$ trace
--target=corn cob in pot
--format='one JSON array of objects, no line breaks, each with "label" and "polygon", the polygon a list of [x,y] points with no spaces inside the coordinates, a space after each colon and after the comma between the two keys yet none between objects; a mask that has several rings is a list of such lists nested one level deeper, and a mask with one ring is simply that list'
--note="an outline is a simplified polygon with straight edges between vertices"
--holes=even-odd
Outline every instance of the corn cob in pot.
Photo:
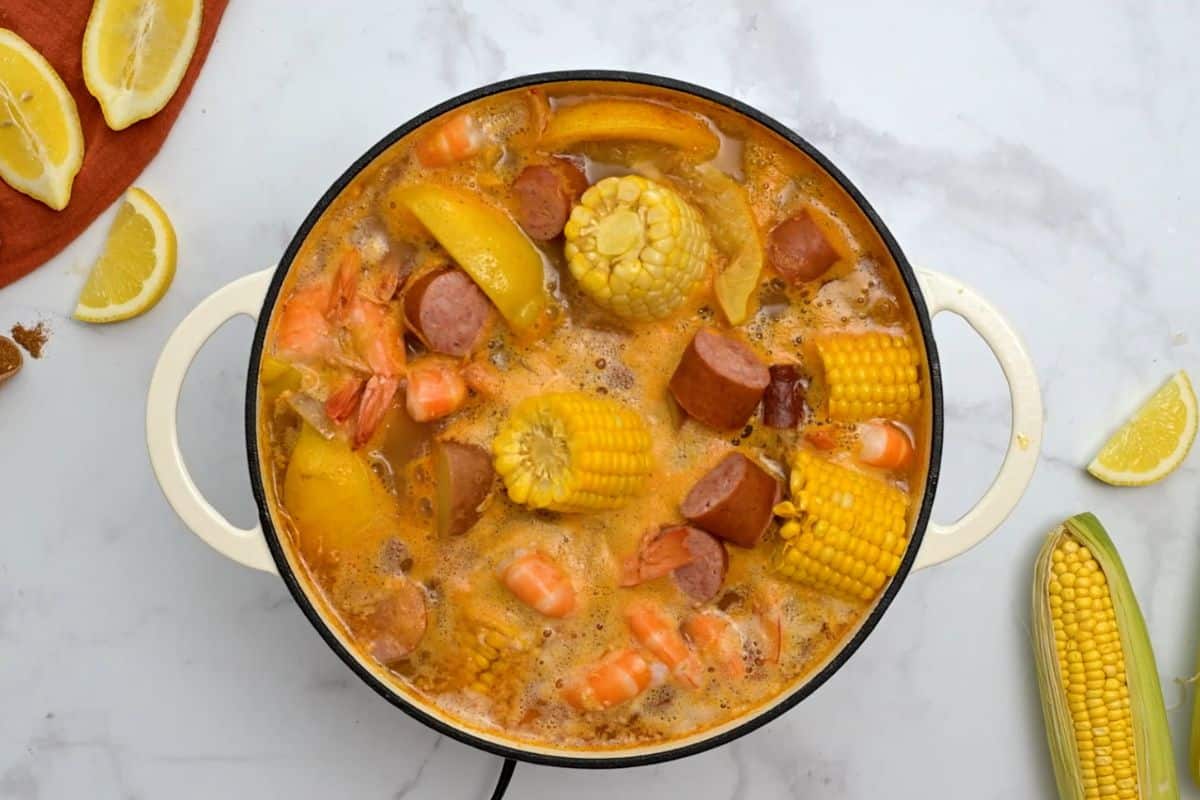
[{"label": "corn cob in pot", "polygon": [[1179,798],[1169,733],[1159,678],[1143,618],[1114,545],[1097,519],[1092,514],[1079,514],[1051,531],[1037,558],[1033,588],[1033,623],[1034,647],[1045,722],[1060,797],[1066,800],[1101,798],[1160,800]]},{"label": "corn cob in pot", "polygon": [[637,175],[605,178],[584,192],[564,228],[565,253],[570,271],[583,290],[598,304],[623,318],[645,320],[664,317],[680,306],[704,276],[710,253],[709,235],[698,212],[672,189]]},{"label": "corn cob in pot", "polygon": [[634,410],[617,401],[580,392],[543,394],[526,399],[514,409],[493,440],[494,465],[513,501],[532,507],[563,511],[583,511],[618,508],[640,493],[653,468],[650,434],[641,417]]},{"label": "corn cob in pot", "polygon": [[921,390],[918,369],[921,359],[919,351],[908,336],[872,333],[868,334],[837,334],[822,338],[816,343],[817,354],[824,371],[830,418],[841,421],[859,421],[877,418],[902,420],[911,417],[920,407]]},{"label": "corn cob in pot", "polygon": [[779,530],[781,541],[774,558],[775,571],[782,576],[815,589],[851,599],[866,601],[873,599],[898,569],[907,543],[907,494],[879,479],[827,461],[808,450],[798,450],[792,455],[789,485],[790,500],[776,505],[774,513],[786,519]]}]

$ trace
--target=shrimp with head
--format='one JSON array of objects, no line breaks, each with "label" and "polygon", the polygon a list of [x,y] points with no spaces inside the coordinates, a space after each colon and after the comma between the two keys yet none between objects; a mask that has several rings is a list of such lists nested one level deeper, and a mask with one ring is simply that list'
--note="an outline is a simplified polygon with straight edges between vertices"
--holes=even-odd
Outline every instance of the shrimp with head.
[{"label": "shrimp with head", "polygon": [[325,273],[296,287],[283,305],[276,338],[277,353],[300,364],[333,366],[339,376],[326,401],[326,414],[335,421],[344,422],[354,415],[353,447],[359,448],[370,438],[391,406],[405,371],[406,361],[402,330],[397,312],[391,306],[363,297],[358,290],[362,264],[358,251],[352,248],[342,252],[336,271]]}]

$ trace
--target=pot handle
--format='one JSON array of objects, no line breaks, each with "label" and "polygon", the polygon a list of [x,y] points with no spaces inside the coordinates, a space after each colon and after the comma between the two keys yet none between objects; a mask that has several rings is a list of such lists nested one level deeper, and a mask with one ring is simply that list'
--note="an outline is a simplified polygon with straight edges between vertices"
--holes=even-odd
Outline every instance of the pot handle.
[{"label": "pot handle", "polygon": [[920,569],[940,563],[961,554],[980,542],[999,527],[1018,503],[1032,478],[1038,460],[1044,427],[1042,398],[1034,365],[1020,337],[1005,317],[976,291],[955,279],[938,272],[919,269],[918,276],[930,315],[949,311],[961,317],[983,338],[1002,368],[1011,396],[1011,432],[1008,448],[996,478],[977,504],[958,520],[948,525],[929,523],[913,569]]},{"label": "pot handle", "polygon": [[204,498],[190,476],[179,446],[177,424],[177,406],[183,383],[192,361],[211,335],[225,322],[237,315],[258,316],[274,270],[268,269],[235,280],[208,296],[182,320],[166,341],[151,378],[147,401],[146,420],[147,445],[153,470],[169,503],[187,527],[221,554],[246,566],[273,573],[276,569],[260,525],[245,530],[234,526]]}]

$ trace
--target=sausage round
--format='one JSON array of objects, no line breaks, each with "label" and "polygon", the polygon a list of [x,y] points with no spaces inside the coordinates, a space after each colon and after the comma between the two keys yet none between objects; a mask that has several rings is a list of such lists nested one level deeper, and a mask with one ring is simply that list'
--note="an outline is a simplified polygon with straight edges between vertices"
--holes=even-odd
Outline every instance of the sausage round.
[{"label": "sausage round", "polygon": [[432,351],[457,357],[465,356],[478,346],[493,315],[493,307],[486,296],[465,272],[453,268],[432,271],[420,277],[405,294],[405,313],[409,326]]},{"label": "sausage round", "polygon": [[560,235],[570,214],[573,204],[587,187],[587,181],[584,175],[574,164],[562,159],[555,159],[549,164],[536,164],[525,167],[515,180],[512,187],[516,202],[516,214],[518,222],[531,238],[540,241],[548,241]]},{"label": "sausage round", "polygon": [[733,337],[722,334],[711,328],[701,328],[685,351],[669,383],[669,389],[678,403],[687,414],[712,428],[727,430],[741,427],[750,419],[770,380],[768,369],[748,345]]},{"label": "sausage round", "polygon": [[762,416],[764,425],[771,428],[788,429],[796,427],[804,413],[804,379],[801,372],[796,366],[788,364],[772,365],[769,369],[770,381],[764,394]]},{"label": "sausage round", "polygon": [[704,603],[713,599],[721,589],[728,566],[728,556],[724,545],[710,534],[697,528],[687,526],[684,545],[693,557],[692,562],[674,570],[672,574],[676,583],[683,592],[697,602]]},{"label": "sausage round", "polygon": [[374,609],[367,617],[366,624],[372,634],[369,651],[376,660],[385,665],[391,665],[403,660],[416,648],[424,634],[427,624],[427,612],[424,591],[415,581],[403,576],[398,576],[390,579],[386,585],[389,593],[376,603]]},{"label": "sausage round", "polygon": [[681,504],[681,512],[688,520],[712,534],[733,544],[745,547],[753,547],[765,533],[772,519],[772,508],[779,499],[781,489],[778,481],[755,462],[738,451],[726,456],[694,485]]},{"label": "sausage round", "polygon": [[781,222],[773,228],[768,237],[768,262],[782,277],[792,283],[814,280],[822,275],[839,260],[840,256],[807,210],[802,210],[797,214]]},{"label": "sausage round", "polygon": [[479,446],[453,441],[439,441],[434,444],[433,459],[436,485],[435,492],[435,515],[438,532],[442,535],[456,536],[464,533],[477,522],[482,513],[481,506],[491,492],[494,481],[494,472],[489,453]]}]

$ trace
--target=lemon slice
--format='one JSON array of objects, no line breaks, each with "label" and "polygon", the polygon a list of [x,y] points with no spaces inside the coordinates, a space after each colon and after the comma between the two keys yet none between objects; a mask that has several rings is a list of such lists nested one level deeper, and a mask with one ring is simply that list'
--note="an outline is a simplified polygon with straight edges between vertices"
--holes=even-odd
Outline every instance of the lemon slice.
[{"label": "lemon slice", "polygon": [[82,64],[86,86],[100,103],[107,124],[114,130],[121,130],[160,111],[169,101],[181,83],[197,44],[202,16],[202,0],[95,0],[83,39]]},{"label": "lemon slice", "polygon": [[62,80],[51,65],[23,39],[11,31],[0,27],[0,177],[11,186],[57,210],[63,209],[69,202],[73,180],[81,165],[84,151],[83,135],[75,103]]},{"label": "lemon slice", "polygon": [[102,323],[119,321],[139,315],[153,307],[165,293],[175,275],[176,257],[176,237],[169,218],[153,198],[140,188],[131,188],[126,194],[110,230],[103,252],[93,267],[74,313],[75,318],[85,322]]},{"label": "lemon slice", "polygon": [[1185,371],[1179,371],[1140,408],[1128,422],[1108,440],[1094,460],[1087,467],[1089,473],[1100,480],[1113,485],[1138,486],[1154,483],[1171,473],[1182,463],[1191,447],[1197,431],[1197,401],[1190,381]]}]

